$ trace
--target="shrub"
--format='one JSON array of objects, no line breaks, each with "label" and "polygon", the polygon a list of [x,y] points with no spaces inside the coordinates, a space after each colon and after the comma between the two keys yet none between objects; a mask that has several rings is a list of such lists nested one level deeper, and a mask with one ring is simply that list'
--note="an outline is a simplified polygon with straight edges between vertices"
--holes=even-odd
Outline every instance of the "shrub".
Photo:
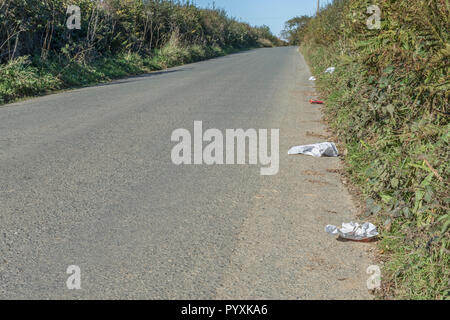
[{"label": "shrub", "polygon": [[0,104],[20,97],[32,95],[38,95],[44,93],[49,90],[54,90],[59,88],[61,84],[59,81],[50,74],[43,72],[32,66],[28,56],[23,56],[10,61],[6,64],[0,66]]}]

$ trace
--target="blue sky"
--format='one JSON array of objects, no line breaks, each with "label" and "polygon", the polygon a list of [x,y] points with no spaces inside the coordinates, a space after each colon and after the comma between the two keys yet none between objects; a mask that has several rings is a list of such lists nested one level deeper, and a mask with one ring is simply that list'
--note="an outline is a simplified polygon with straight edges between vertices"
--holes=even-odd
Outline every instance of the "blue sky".
[{"label": "blue sky", "polygon": [[[311,15],[315,13],[317,6],[317,0],[214,0],[193,0],[199,7],[211,7],[214,1],[216,7],[224,9],[228,12],[230,16],[240,19],[253,25],[265,25],[269,26],[275,35],[279,35],[284,26],[284,22],[295,16],[304,15]],[[330,0],[320,0],[321,5],[332,1]]]}]

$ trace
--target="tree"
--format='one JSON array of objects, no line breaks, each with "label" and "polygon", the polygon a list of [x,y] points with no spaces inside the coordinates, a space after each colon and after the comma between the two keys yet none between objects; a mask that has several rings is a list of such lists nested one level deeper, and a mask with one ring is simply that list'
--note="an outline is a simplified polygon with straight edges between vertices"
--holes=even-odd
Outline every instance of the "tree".
[{"label": "tree", "polygon": [[301,35],[304,30],[305,27],[309,21],[310,21],[311,17],[305,15],[303,16],[298,16],[291,19],[286,22],[285,25],[284,29],[282,32],[282,38],[283,38],[289,42],[289,44],[294,45],[299,45],[301,40]]}]

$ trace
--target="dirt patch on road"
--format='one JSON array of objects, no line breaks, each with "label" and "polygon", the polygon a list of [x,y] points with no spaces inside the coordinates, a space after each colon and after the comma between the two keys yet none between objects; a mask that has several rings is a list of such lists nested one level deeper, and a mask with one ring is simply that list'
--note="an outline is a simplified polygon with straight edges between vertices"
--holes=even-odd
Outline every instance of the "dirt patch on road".
[{"label": "dirt patch on road", "polygon": [[324,135],[308,131],[306,132],[306,136],[311,137],[319,138],[322,139],[326,139],[326,140],[330,138],[329,136]]},{"label": "dirt patch on road", "polygon": [[309,170],[306,170],[302,171],[302,174],[310,176],[323,176],[326,174],[317,171]]}]

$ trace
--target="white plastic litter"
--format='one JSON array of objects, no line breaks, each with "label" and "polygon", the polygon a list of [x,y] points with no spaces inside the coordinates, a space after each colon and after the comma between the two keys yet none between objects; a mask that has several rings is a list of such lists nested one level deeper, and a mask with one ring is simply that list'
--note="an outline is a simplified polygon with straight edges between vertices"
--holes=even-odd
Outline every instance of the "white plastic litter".
[{"label": "white plastic litter", "polygon": [[314,157],[337,157],[339,153],[335,144],[331,142],[326,142],[322,143],[318,143],[309,145],[307,145],[292,147],[288,152],[289,155],[300,154],[310,155]]},{"label": "white plastic litter", "polygon": [[325,72],[326,73],[330,73],[331,74],[335,71],[335,67],[330,67],[326,69]]},{"label": "white plastic litter", "polygon": [[324,230],[331,235],[338,235],[342,238],[346,239],[359,241],[368,240],[378,236],[378,234],[376,226],[370,223],[365,223],[361,225],[359,223],[352,222],[348,223],[342,223],[342,228],[339,228],[333,225],[327,225]]},{"label": "white plastic litter", "polygon": [[312,75],[309,79],[309,81],[316,81],[316,78],[313,76]]}]

